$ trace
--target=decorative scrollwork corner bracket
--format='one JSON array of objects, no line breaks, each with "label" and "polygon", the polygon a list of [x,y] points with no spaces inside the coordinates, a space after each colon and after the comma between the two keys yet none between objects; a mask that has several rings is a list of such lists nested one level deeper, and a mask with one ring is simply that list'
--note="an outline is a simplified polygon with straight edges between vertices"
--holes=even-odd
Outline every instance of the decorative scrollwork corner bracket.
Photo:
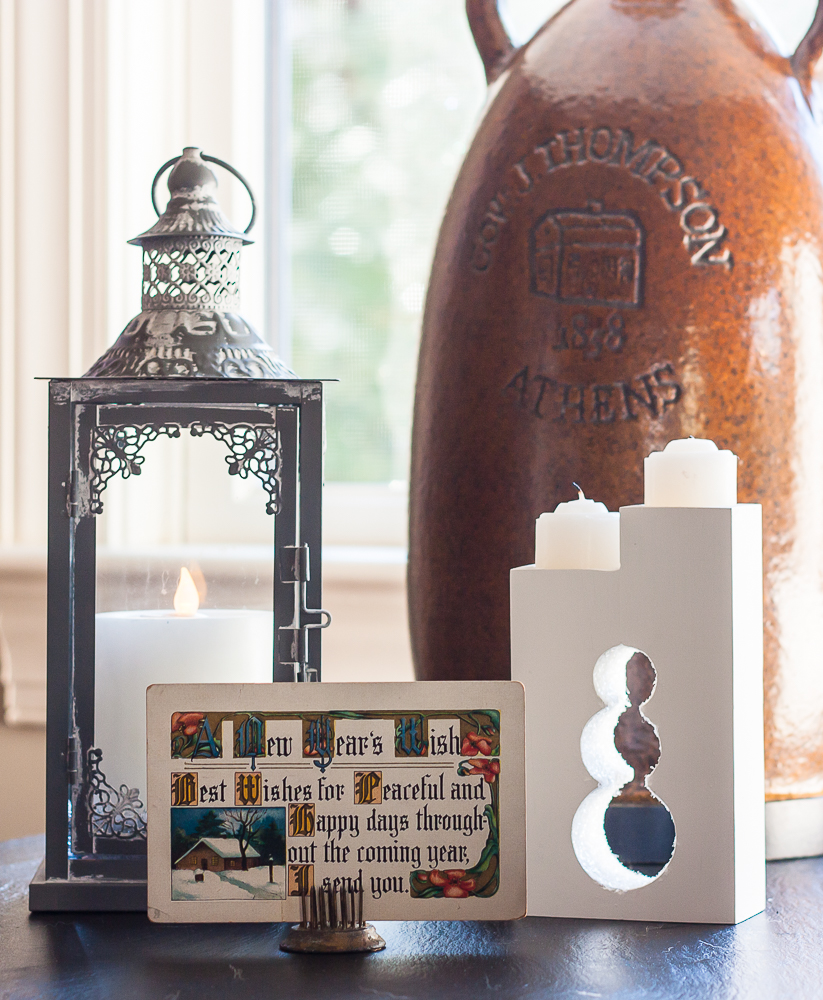
[{"label": "decorative scrollwork corner bracket", "polygon": [[[96,426],[93,432],[90,460],[89,499],[89,512],[96,515],[103,512],[102,493],[111,479],[120,473],[125,480],[133,475],[140,475],[145,458],[141,453],[144,446],[162,435],[172,438],[180,438],[180,425],[169,424],[165,425],[125,426]],[[76,498],[72,496],[72,502],[76,504]]]},{"label": "decorative scrollwork corner bracket", "polygon": [[90,832],[95,837],[112,838],[120,840],[146,840],[147,826],[144,806],[139,797],[139,790],[121,784],[118,790],[109,784],[100,766],[103,754],[100,749],[91,747],[87,755],[88,783],[87,802]]},{"label": "decorative scrollwork corner bracket", "polygon": [[[276,514],[281,508],[281,443],[275,427],[242,424],[204,423],[196,422],[190,425],[191,436],[201,437],[207,434],[226,444],[231,452],[226,458],[229,474],[245,479],[252,475],[260,481],[268,497],[266,508],[268,514]],[[94,427],[90,454],[87,511],[95,516],[103,512],[102,494],[111,478],[117,475],[127,478],[141,474],[145,457],[141,453],[145,445],[161,436],[180,438],[181,428],[178,424],[123,426],[106,425]],[[70,517],[85,513],[77,478],[75,473],[69,488],[68,510]]]},{"label": "decorative scrollwork corner bracket", "polygon": [[254,425],[211,423],[207,424],[193,423],[190,428],[192,436],[199,437],[208,434],[228,445],[231,454],[226,457],[229,474],[245,479],[251,474],[261,482],[268,496],[266,510],[268,514],[275,514],[280,510],[281,498],[281,449],[279,437],[275,427]]}]

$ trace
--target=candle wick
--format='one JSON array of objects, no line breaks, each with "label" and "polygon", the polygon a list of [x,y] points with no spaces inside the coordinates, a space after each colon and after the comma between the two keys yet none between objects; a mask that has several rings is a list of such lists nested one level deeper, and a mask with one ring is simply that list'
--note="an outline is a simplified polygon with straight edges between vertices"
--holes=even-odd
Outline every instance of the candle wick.
[{"label": "candle wick", "polygon": [[581,487],[575,482],[573,482],[573,486],[578,490],[578,499],[582,500],[586,498]]}]

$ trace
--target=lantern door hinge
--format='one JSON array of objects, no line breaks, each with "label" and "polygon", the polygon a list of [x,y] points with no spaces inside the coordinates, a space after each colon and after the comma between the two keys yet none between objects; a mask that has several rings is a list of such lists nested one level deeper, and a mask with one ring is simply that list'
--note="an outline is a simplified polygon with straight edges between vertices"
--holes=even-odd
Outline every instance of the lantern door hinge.
[{"label": "lantern door hinge", "polygon": [[317,681],[317,670],[309,666],[305,628],[280,627],[278,631],[278,658],[282,664],[290,664],[294,670],[294,681]]},{"label": "lantern door hinge", "polygon": [[305,634],[301,628],[294,628],[280,627],[278,631],[278,649],[280,662],[295,664],[301,667],[306,663],[306,651]]},{"label": "lantern door hinge", "polygon": [[67,499],[67,514],[69,518],[73,518],[77,517],[78,511],[78,502],[77,498],[78,490],[78,479],[76,471],[72,471],[68,484]]},{"label": "lantern door hinge", "polygon": [[[301,628],[306,629],[326,628],[331,622],[331,613],[324,609],[308,607],[306,597],[306,585],[310,579],[310,550],[308,544],[297,546],[282,546],[279,553],[281,582],[300,584],[299,593],[300,597],[298,622]],[[320,616],[320,621],[315,623],[306,623],[302,617],[307,614]]]},{"label": "lantern door hinge", "polygon": [[79,772],[80,745],[78,736],[70,736],[67,741],[66,763],[67,773],[67,777],[69,785],[73,785],[78,782]]},{"label": "lantern door hinge", "polygon": [[[281,546],[279,553],[280,577],[283,583],[295,585],[294,615],[291,624],[278,630],[278,658],[281,663],[292,664],[295,669],[295,681],[316,681],[318,670],[309,666],[308,641],[309,630],[325,628],[331,623],[331,615],[327,610],[311,608],[307,605],[307,584],[310,578],[310,550],[307,544],[296,546]],[[319,621],[310,622],[305,619],[310,615],[319,617]]]},{"label": "lantern door hinge", "polygon": [[307,544],[297,546],[281,546],[279,555],[280,559],[280,571],[281,581],[285,583],[301,583],[306,582],[310,579],[309,556],[309,548]]}]

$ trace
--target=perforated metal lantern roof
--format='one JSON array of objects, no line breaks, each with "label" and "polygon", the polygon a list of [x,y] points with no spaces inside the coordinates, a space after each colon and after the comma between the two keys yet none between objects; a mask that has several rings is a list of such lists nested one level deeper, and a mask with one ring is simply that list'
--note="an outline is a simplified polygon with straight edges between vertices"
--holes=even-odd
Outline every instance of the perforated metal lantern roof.
[{"label": "perforated metal lantern roof", "polygon": [[[128,242],[143,248],[142,312],[128,324],[112,347],[103,354],[87,372],[87,377],[231,377],[294,378],[294,374],[240,314],[240,253],[243,245],[253,242],[246,236],[254,221],[254,198],[246,181],[233,167],[188,146],[179,157],[163,165],[152,184],[152,201],[157,212],[154,190],[163,171],[174,164],[168,179],[169,202],[153,227]],[[252,219],[244,233],[238,230],[225,217],[216,199],[217,179],[206,161],[217,163],[236,175],[246,187],[252,201]]]}]

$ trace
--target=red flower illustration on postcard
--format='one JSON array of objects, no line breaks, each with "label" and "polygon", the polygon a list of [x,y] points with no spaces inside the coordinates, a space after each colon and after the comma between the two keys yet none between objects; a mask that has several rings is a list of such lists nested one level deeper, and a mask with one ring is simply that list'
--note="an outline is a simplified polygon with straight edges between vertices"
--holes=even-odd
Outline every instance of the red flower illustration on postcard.
[{"label": "red flower illustration on postcard", "polygon": [[476,732],[470,732],[463,738],[461,752],[464,756],[476,756],[478,753],[488,757],[492,755],[492,744],[490,739],[486,736],[482,736]]},{"label": "red flower illustration on postcard", "polygon": [[416,873],[418,881],[422,884],[427,883],[442,890],[442,896],[450,898],[466,898],[476,889],[477,879],[473,876],[469,875],[466,870],[460,869],[443,870],[433,869],[427,873],[423,872]]},{"label": "red flower illustration on postcard", "polygon": [[177,712],[172,714],[171,727],[171,733],[180,732],[187,736],[192,736],[197,732],[203,720],[203,713],[189,712],[183,713]]},{"label": "red flower illustration on postcard", "polygon": [[497,776],[500,772],[500,763],[499,759],[495,758],[490,760],[483,759],[470,761],[462,761],[458,768],[458,774],[462,776],[477,775],[482,775],[486,782],[491,783],[495,782]]}]

